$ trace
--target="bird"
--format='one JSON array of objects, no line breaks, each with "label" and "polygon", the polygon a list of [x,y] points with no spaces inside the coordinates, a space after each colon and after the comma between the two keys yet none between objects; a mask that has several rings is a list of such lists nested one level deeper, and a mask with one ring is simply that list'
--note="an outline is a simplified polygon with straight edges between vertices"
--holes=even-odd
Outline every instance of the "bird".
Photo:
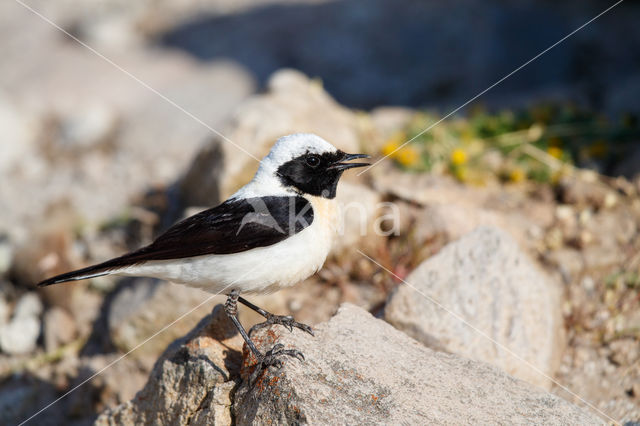
[{"label": "bird", "polygon": [[262,353],[258,349],[238,319],[237,310],[238,302],[257,312],[265,318],[264,322],[253,327],[259,328],[272,324],[284,325],[290,332],[295,327],[313,335],[312,327],[295,321],[293,317],[273,314],[251,303],[240,295],[270,293],[296,284],[317,272],[323,265],[329,253],[338,228],[338,212],[336,198],[337,185],[344,171],[352,168],[368,166],[367,162],[350,162],[357,159],[370,157],[365,154],[347,154],[315,134],[299,133],[279,138],[266,156],[262,159],[252,180],[219,205],[186,218],[172,226],[147,246],[101,263],[51,277],[39,283],[39,287],[107,275],[152,277],[199,288],[215,294],[223,293],[227,295],[224,310],[257,360],[258,370],[271,366],[281,367],[284,355],[304,360],[304,355],[296,349],[285,349],[281,343]]}]

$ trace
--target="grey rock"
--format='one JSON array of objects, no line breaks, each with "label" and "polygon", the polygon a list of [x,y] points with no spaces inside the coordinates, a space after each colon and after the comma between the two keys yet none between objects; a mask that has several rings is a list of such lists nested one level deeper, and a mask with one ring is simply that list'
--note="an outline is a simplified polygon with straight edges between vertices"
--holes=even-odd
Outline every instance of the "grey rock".
[{"label": "grey rock", "polygon": [[23,295],[18,301],[15,306],[13,316],[14,318],[29,317],[38,317],[43,311],[43,305],[39,297],[36,293],[31,292]]},{"label": "grey rock", "polygon": [[[604,424],[596,418],[568,402],[506,374],[493,366],[454,355],[431,350],[361,309],[345,303],[330,321],[317,327],[315,337],[296,330],[292,334],[278,326],[260,330],[252,336],[262,350],[266,350],[276,342],[302,350],[307,360],[303,362],[285,357],[283,369],[270,368],[259,377],[252,387],[244,380],[235,394],[234,412],[237,425],[299,424]],[[245,363],[242,374],[246,377],[251,372],[252,364]]]},{"label": "grey rock", "polygon": [[43,306],[37,294],[31,292],[23,295],[18,301],[15,306],[11,320],[0,327],[0,348],[3,352],[14,355],[30,353],[35,350],[37,341],[40,334],[40,321],[39,317],[43,310]]},{"label": "grey rock", "polygon": [[435,256],[422,263],[391,296],[385,310],[385,319],[396,327],[430,347],[451,352],[498,366],[513,375],[536,385],[548,388],[551,384],[548,377],[553,375],[558,364],[563,343],[560,298],[554,285],[528,258],[509,235],[497,228],[482,227],[446,246]]},{"label": "grey rock", "polygon": [[33,316],[22,316],[18,317],[14,317],[11,321],[0,328],[0,347],[6,354],[16,355],[29,353],[35,350],[38,337],[40,333],[40,322],[38,318]]},{"label": "grey rock", "polygon": [[100,148],[107,149],[110,142],[116,135],[119,119],[113,110],[101,104],[96,104],[80,110],[74,111],[67,116],[62,118],[58,124],[58,128],[59,148],[63,153],[69,155],[80,154],[84,151],[94,148]]},{"label": "grey rock", "polygon": [[610,190],[599,182],[593,173],[585,172],[581,176],[575,177],[565,178],[560,181],[558,187],[559,197],[562,202],[570,205],[587,206],[592,206],[598,209],[604,206],[608,194]]},{"label": "grey rock", "polygon": [[231,424],[231,392],[236,387],[242,356],[242,340],[224,312],[222,305],[217,305],[211,315],[206,316],[189,334],[170,345],[156,363],[146,385],[132,400],[104,412],[96,420],[96,425],[135,425],[139,424],[156,425],[196,425]]}]

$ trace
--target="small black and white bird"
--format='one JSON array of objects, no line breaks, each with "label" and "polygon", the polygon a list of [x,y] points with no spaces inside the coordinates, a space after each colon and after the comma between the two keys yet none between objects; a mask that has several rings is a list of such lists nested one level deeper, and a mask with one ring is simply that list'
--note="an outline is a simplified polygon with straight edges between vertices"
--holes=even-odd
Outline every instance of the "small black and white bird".
[{"label": "small black and white bird", "polygon": [[279,365],[278,355],[288,355],[304,359],[298,350],[286,350],[279,343],[264,354],[256,348],[237,318],[237,301],[243,304],[267,318],[261,325],[281,324],[290,329],[296,327],[313,334],[309,326],[297,322],[291,317],[271,314],[240,297],[241,293],[267,293],[296,284],[318,271],[322,266],[330,250],[338,225],[337,208],[335,199],[337,184],[344,170],[369,164],[348,162],[368,155],[344,153],[323,139],[313,134],[293,134],[279,139],[266,157],[262,159],[254,178],[222,204],[194,215],[175,224],[148,246],[102,263],[53,277],[38,283],[42,286],[106,275],[138,276],[153,277],[200,288],[213,293],[225,292],[228,296],[225,305],[226,312],[262,366]]}]

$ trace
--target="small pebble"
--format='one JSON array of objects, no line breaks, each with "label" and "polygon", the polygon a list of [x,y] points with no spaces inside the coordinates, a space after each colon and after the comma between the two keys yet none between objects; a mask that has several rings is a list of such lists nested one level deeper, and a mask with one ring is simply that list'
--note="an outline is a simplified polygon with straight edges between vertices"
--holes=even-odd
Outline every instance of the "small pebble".
[{"label": "small pebble", "polygon": [[0,347],[3,352],[12,355],[26,354],[35,351],[37,340],[40,333],[40,322],[35,316],[27,316],[25,317],[15,317],[11,322],[0,327]]},{"label": "small pebble", "polygon": [[43,306],[41,301],[38,295],[34,292],[30,292],[23,295],[18,301],[15,307],[13,316],[14,318],[25,317],[37,317],[41,315],[43,311]]}]

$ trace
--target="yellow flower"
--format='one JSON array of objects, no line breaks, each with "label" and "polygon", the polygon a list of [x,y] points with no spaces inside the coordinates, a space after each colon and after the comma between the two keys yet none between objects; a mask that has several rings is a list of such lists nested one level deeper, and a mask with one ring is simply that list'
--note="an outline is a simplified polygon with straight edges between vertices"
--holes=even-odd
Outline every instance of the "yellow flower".
[{"label": "yellow flower", "polygon": [[557,159],[562,159],[562,158],[564,154],[562,150],[556,146],[551,146],[547,149],[547,153],[551,156]]},{"label": "yellow flower", "polygon": [[419,153],[415,148],[408,146],[402,148],[395,153],[395,159],[401,164],[408,167],[415,165],[418,161],[419,157]]},{"label": "yellow flower", "polygon": [[468,159],[465,151],[459,148],[452,150],[450,157],[450,160],[453,166],[459,166],[465,164],[466,164]]},{"label": "yellow flower", "polygon": [[404,143],[406,139],[406,135],[402,132],[396,132],[392,137],[388,139],[384,146],[383,146],[381,151],[384,156],[389,156],[394,157],[398,154],[400,146]]},{"label": "yellow flower", "polygon": [[398,151],[397,151],[400,145],[398,143],[392,142],[387,142],[383,147],[381,151],[384,156],[391,156],[393,157],[397,155]]},{"label": "yellow flower", "polygon": [[524,181],[524,180],[526,176],[524,170],[518,167],[515,167],[510,171],[509,176],[509,180],[512,182],[516,183]]}]

